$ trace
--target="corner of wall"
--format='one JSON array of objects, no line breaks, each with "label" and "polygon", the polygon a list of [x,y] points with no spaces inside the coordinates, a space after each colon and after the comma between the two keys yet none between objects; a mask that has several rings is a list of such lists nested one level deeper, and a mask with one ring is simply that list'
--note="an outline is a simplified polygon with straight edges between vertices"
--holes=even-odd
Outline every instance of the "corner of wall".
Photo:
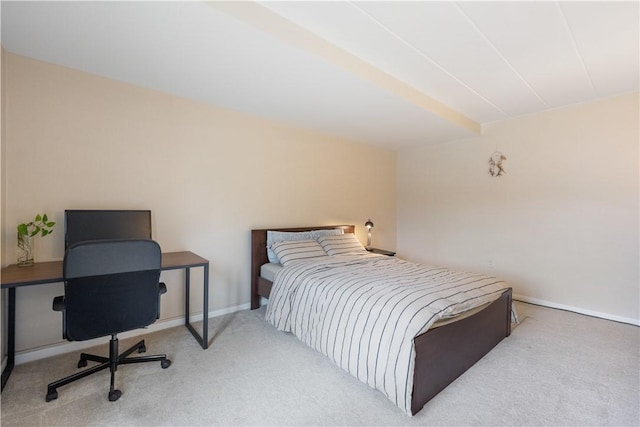
[{"label": "corner of wall", "polygon": [[[0,47],[0,109],[1,113],[0,124],[0,266],[6,266],[6,253],[4,246],[5,215],[6,207],[6,181],[5,177],[6,163],[6,119],[6,101],[5,81],[6,77],[5,66],[5,50]],[[6,299],[4,293],[2,293],[1,301],[2,313],[2,337],[6,336],[4,327],[7,325],[6,315],[7,311],[5,308],[6,304]],[[2,368],[4,369],[6,362],[6,349],[5,340],[3,339],[1,345],[2,353]]]},{"label": "corner of wall", "polygon": [[6,57],[4,48],[2,48],[0,54],[0,98],[1,108],[0,131],[0,238],[0,264],[5,267],[6,263],[6,251],[4,245],[5,216],[6,208],[6,116],[7,112],[6,93],[6,87],[5,83],[6,77],[6,63],[5,59]]}]

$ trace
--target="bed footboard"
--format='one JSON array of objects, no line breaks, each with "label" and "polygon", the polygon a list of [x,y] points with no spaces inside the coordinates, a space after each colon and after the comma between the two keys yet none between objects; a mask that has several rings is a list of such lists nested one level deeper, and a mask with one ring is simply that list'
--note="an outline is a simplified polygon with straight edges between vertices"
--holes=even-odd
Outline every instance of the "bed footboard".
[{"label": "bed footboard", "polygon": [[501,341],[511,333],[511,316],[512,290],[508,289],[499,298],[481,311],[467,318],[436,328],[427,331],[414,339],[416,355],[411,411],[415,415],[426,403],[467,370]]}]

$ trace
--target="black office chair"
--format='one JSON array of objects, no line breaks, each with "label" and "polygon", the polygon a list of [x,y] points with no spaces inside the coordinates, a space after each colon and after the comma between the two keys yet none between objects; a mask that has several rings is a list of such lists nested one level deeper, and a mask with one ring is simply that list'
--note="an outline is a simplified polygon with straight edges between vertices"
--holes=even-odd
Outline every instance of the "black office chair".
[{"label": "black office chair", "polygon": [[161,266],[161,249],[155,241],[135,239],[131,240],[107,240],[80,242],[68,248],[64,256],[63,268],[65,295],[54,299],[52,309],[63,312],[63,337],[70,341],[81,341],[111,335],[109,357],[81,353],[78,368],[87,367],[87,361],[93,361],[101,364],[49,384],[47,388],[46,402],[58,398],[57,388],[108,368],[111,372],[109,400],[116,401],[123,393],[115,388],[115,375],[118,365],[146,362],[159,361],[164,370],[172,364],[166,355],[127,357],[134,352],[142,353],[146,350],[144,339],[119,355],[117,333],[149,326],[159,317],[160,305],[160,295],[166,292],[166,285],[159,281]]}]

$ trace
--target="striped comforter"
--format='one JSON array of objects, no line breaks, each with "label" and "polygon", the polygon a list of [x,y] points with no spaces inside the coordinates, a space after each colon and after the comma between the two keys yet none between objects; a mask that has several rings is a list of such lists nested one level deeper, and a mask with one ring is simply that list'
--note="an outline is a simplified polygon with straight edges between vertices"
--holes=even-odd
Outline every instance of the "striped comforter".
[{"label": "striped comforter", "polygon": [[453,271],[447,269],[416,264],[397,258],[371,254],[327,257],[321,260],[300,262],[283,268],[277,275],[272,288],[265,318],[278,329],[292,333],[309,346],[323,353],[335,363],[368,385],[381,391],[393,402],[410,415],[415,353],[413,338],[424,332],[436,321],[454,316],[497,299],[509,286],[493,277]]}]

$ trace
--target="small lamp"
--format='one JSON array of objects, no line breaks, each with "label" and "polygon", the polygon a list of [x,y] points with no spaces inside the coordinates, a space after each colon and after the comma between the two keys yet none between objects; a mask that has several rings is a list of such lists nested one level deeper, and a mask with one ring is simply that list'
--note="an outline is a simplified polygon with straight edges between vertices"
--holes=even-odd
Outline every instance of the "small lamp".
[{"label": "small lamp", "polygon": [[365,224],[365,228],[366,227],[368,231],[367,236],[367,247],[370,247],[371,245],[371,230],[374,226],[373,221],[372,223],[371,219],[368,219]]}]

